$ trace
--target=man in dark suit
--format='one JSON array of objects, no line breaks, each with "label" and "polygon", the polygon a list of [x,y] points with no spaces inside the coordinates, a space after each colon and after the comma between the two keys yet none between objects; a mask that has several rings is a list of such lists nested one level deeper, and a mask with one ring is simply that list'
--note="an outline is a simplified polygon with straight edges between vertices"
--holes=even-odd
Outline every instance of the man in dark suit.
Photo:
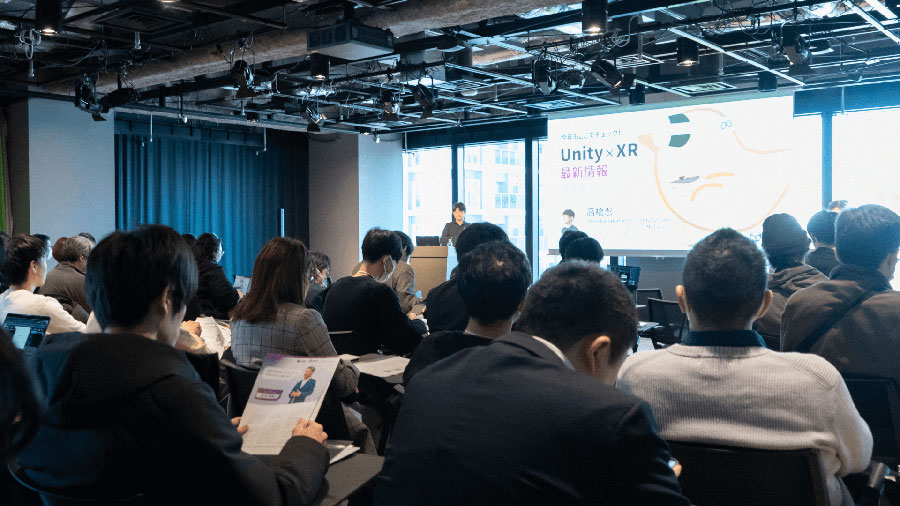
[{"label": "man in dark suit", "polygon": [[463,350],[421,371],[409,386],[392,437],[374,504],[379,505],[629,505],[688,505],[668,464],[669,453],[665,443],[658,435],[653,415],[647,403],[613,388],[617,373],[636,338],[636,316],[632,299],[618,278],[594,265],[575,260],[547,271],[528,293],[514,331],[485,346]]}]

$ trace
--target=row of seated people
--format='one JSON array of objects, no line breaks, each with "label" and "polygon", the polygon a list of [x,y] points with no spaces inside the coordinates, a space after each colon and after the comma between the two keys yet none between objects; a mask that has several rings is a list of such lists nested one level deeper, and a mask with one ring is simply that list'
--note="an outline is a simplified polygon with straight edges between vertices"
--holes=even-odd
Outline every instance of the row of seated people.
[{"label": "row of seated people", "polygon": [[[663,438],[771,448],[813,447],[822,451],[833,504],[851,504],[839,477],[865,468],[872,449],[871,434],[853,406],[839,373],[829,362],[813,355],[767,351],[760,336],[751,330],[755,318],[766,314],[773,296],[767,289],[766,260],[753,243],[734,231],[720,230],[699,243],[688,256],[678,300],[692,321],[692,331],[682,345],[625,359],[636,338],[633,302],[616,278],[590,264],[571,261],[549,271],[524,295],[531,281],[528,263],[504,236],[482,241],[462,254],[453,282],[468,319],[462,335],[430,335],[415,352],[406,375],[408,388],[377,495],[381,504],[489,504],[503,499],[518,503],[686,504],[667,465],[668,455]],[[898,318],[896,293],[889,290],[900,244],[900,217],[879,205],[846,211],[837,222],[837,252],[846,270],[872,282],[860,307],[892,307],[894,312],[876,315],[880,324]],[[58,376],[72,354],[93,371],[85,377],[97,381],[96,366],[111,367],[117,376],[129,377],[115,354],[70,334],[50,341],[38,357],[55,365],[40,382],[50,392],[74,379]],[[371,230],[363,244],[364,272],[346,293],[382,297],[369,281],[386,280],[395,267],[397,235]],[[29,454],[36,479],[47,469],[38,457],[52,451],[35,441],[19,455],[27,470]],[[182,310],[174,299],[160,309],[151,302],[172,299],[171,284],[147,299],[151,315]],[[91,284],[91,270],[105,261],[93,254],[88,265],[88,293],[104,330],[137,328],[103,321],[95,299]],[[833,281],[825,281],[805,290],[833,295],[853,284],[835,271]],[[305,271],[286,290],[299,307]],[[291,240],[281,239],[269,243],[257,259],[257,269],[267,249],[291,248]],[[65,427],[44,427],[39,431],[58,443]],[[890,352],[897,345],[882,334],[868,337]],[[118,290],[157,289],[161,282],[111,287]],[[131,423],[131,405],[106,416]],[[154,227],[105,239],[109,241],[169,229]],[[817,341],[829,343],[847,334],[835,327]],[[153,263],[131,263],[119,276],[148,269]],[[101,388],[86,381],[96,392],[93,401],[118,387]],[[199,424],[221,416],[201,408]],[[99,477],[94,473],[73,473],[72,481]],[[163,278],[162,284],[186,280],[182,274]],[[96,362],[79,355],[78,350],[97,354]],[[521,311],[512,334],[508,332],[521,303]],[[384,236],[382,250],[372,246],[379,235]],[[788,316],[795,298],[802,301],[803,290],[787,304]],[[124,257],[117,255],[113,266],[123,268]],[[62,399],[56,409],[74,409]],[[163,337],[169,341],[176,332],[170,327]],[[303,266],[296,256],[279,255]],[[389,309],[413,322],[392,304]],[[494,227],[484,223],[484,237]],[[298,240],[293,249],[306,253]],[[56,415],[55,423],[72,422]],[[54,357],[52,343],[61,343]],[[67,475],[56,468],[53,477]],[[178,426],[177,417],[165,426]],[[842,361],[828,359],[840,369]],[[236,318],[235,329],[246,319]],[[301,428],[316,429],[304,421]]]}]

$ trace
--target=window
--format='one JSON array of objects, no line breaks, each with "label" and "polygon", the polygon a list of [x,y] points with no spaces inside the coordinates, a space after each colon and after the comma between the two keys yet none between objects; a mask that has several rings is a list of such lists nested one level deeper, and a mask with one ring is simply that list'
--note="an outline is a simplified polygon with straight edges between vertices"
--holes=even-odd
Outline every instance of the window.
[{"label": "window", "polygon": [[833,125],[833,186],[832,195],[834,200],[848,200],[853,207],[865,204],[879,204],[900,213],[900,159],[896,155],[896,146],[891,142],[878,142],[886,132],[895,132],[900,126],[900,109],[887,109],[852,113],[834,116]]},{"label": "window", "polygon": [[525,141],[514,142],[468,145],[462,148],[464,154],[459,158],[464,161],[460,171],[461,188],[459,193],[467,207],[467,221],[472,222],[484,221],[496,224],[505,230],[514,244],[525,252],[526,247],[525,224]]},{"label": "window", "polygon": [[404,194],[403,198],[404,220],[404,231],[415,241],[415,236],[439,236],[445,223],[449,222],[452,196],[451,191],[451,152],[449,147],[404,151]]}]

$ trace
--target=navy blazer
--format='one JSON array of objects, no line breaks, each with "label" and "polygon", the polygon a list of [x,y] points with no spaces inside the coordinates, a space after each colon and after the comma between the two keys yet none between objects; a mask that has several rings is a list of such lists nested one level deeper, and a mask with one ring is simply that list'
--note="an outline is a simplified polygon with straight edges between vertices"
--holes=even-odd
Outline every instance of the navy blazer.
[{"label": "navy blazer", "polygon": [[688,505],[668,464],[669,450],[658,432],[649,404],[568,367],[548,347],[526,334],[513,332],[487,345],[461,351],[421,371],[409,385],[392,435],[374,504],[384,506],[427,505],[646,505]]}]

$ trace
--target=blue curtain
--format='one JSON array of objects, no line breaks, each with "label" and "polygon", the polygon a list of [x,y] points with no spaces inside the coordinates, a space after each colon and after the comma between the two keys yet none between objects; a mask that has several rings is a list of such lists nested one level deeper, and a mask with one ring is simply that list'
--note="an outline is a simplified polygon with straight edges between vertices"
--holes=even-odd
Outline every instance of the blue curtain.
[{"label": "blue curtain", "polygon": [[129,229],[141,224],[165,224],[182,233],[199,234],[210,231],[222,238],[225,253],[221,262],[230,279],[235,275],[251,275],[254,258],[265,243],[280,234],[281,208],[285,208],[286,222],[285,235],[298,237],[308,244],[308,160],[305,137],[300,134],[276,135],[266,152],[256,155],[257,146],[168,137],[155,137],[152,143],[138,135],[116,134],[117,197],[117,229]]}]

